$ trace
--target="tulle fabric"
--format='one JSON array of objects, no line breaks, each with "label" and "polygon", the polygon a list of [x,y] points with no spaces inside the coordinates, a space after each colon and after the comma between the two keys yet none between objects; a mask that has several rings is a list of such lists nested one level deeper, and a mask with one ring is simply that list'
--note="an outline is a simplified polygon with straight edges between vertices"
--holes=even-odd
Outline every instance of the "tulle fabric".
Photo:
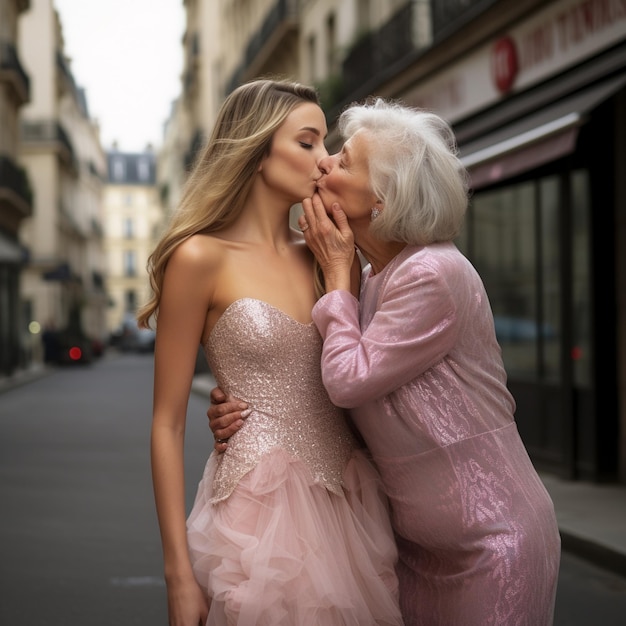
[{"label": "tulle fabric", "polygon": [[356,450],[348,465],[344,477],[345,497],[338,496],[315,483],[308,467],[281,449],[275,449],[244,477],[227,500],[210,505],[212,483],[218,460],[214,452],[209,459],[188,522],[188,541],[196,579],[212,600],[207,626],[335,626],[402,625],[398,604],[398,584],[394,568],[397,554],[379,478],[362,451]]}]

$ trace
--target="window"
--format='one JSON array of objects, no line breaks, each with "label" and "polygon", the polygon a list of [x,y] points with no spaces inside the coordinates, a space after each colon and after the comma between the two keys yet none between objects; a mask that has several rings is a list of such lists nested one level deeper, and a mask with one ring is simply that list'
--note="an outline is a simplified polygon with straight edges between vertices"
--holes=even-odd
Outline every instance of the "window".
[{"label": "window", "polygon": [[130,289],[125,291],[124,297],[125,303],[125,311],[134,313],[137,307],[137,295],[135,290]]},{"label": "window", "polygon": [[[576,386],[591,386],[592,354],[590,307],[590,185],[588,171],[577,170],[570,173],[549,175],[530,181],[475,194],[468,214],[468,225],[459,240],[459,247],[470,251],[469,256],[483,278],[493,310],[497,334],[508,375],[520,380],[560,384],[563,378],[564,334],[562,321],[571,319],[572,334],[570,354]],[[571,281],[572,310],[564,310],[564,282],[568,275],[563,266],[563,225],[561,215],[566,210],[572,225],[565,234],[571,241],[572,250]]]},{"label": "window", "polygon": [[541,379],[556,381],[561,380],[561,367],[560,340],[562,297],[560,264],[562,255],[559,232],[560,178],[555,175],[539,180],[538,189],[541,211],[541,225],[540,272],[542,324],[540,328],[542,342]]},{"label": "window", "polygon": [[124,236],[126,239],[130,239],[134,238],[134,223],[132,219],[128,217],[124,219]]},{"label": "window", "polygon": [[125,161],[122,157],[118,157],[113,159],[112,167],[113,171],[113,179],[117,181],[121,181],[125,179],[126,173]]},{"label": "window", "polygon": [[309,82],[313,82],[317,79],[316,62],[316,40],[315,35],[311,35],[308,40],[308,62]]},{"label": "window", "polygon": [[124,252],[124,270],[125,276],[136,276],[136,252],[132,250],[128,250]]},{"label": "window", "polygon": [[149,182],[150,178],[150,161],[146,158],[139,158],[137,165],[138,175],[139,181],[144,182]]},{"label": "window", "polygon": [[368,32],[370,29],[370,0],[358,0],[357,18],[358,22],[358,33],[360,34]]},{"label": "window", "polygon": [[326,64],[327,62],[326,72],[328,75],[333,74],[337,71],[336,44],[336,32],[335,15],[331,13],[327,16],[326,25]]},{"label": "window", "polygon": [[572,288],[573,308],[572,314],[573,336],[571,356],[573,363],[573,372],[576,385],[586,388],[591,388],[593,384],[592,378],[591,331],[590,307],[591,297],[591,271],[590,235],[591,227],[589,222],[590,210],[590,187],[589,174],[587,170],[572,171],[570,182],[570,188],[572,208],[572,275],[573,284]]},{"label": "window", "polygon": [[535,380],[538,376],[537,330],[538,302],[535,206],[535,186],[533,182],[475,195],[472,203],[473,219],[473,252],[472,259],[485,284],[493,311],[497,337],[502,349],[503,358],[509,375],[526,380]]}]

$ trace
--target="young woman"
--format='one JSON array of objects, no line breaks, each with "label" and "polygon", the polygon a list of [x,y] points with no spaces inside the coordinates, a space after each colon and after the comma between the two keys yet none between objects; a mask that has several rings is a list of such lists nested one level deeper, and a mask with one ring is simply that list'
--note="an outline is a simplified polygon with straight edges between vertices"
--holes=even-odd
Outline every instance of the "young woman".
[{"label": "young woman", "polygon": [[[396,551],[379,477],[356,442],[341,411],[332,405],[322,385],[320,369],[321,339],[310,317],[316,299],[312,256],[299,232],[289,228],[289,208],[314,193],[321,172],[317,164],[327,155],[324,145],[327,126],[314,89],[288,82],[261,80],[240,87],[225,100],[209,142],[190,176],[181,204],[151,257],[149,272],[154,295],[137,317],[143,326],[156,316],[154,405],[151,447],[155,496],[162,540],[170,626],[225,625],[347,625],[402,624],[397,600]],[[190,516],[185,520],[183,450],[187,403],[199,343],[221,388],[253,406],[244,426],[230,439],[227,453],[210,455]]]}]

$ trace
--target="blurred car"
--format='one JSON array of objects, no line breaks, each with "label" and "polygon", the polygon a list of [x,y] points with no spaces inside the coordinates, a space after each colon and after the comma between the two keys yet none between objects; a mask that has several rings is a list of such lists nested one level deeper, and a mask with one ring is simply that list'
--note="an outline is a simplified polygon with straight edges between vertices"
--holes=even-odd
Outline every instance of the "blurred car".
[{"label": "blurred car", "polygon": [[153,329],[139,328],[134,314],[130,313],[126,313],[119,328],[111,336],[110,341],[110,345],[124,352],[152,352],[154,349],[156,333]]},{"label": "blurred car", "polygon": [[129,342],[129,349],[136,352],[154,352],[156,334],[154,330],[145,328],[137,328],[135,332],[133,332],[128,340]]},{"label": "blurred car", "polygon": [[44,346],[44,358],[47,363],[53,363],[63,365],[84,364],[88,364],[93,361],[94,355],[92,341],[84,336],[66,331],[52,332],[45,333],[43,338]]}]

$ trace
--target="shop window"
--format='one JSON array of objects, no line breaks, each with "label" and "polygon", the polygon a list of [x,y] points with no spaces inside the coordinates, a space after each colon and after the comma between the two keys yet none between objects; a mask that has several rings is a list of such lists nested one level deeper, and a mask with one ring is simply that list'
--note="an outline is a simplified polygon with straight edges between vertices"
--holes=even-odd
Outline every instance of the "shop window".
[{"label": "shop window", "polygon": [[[493,309],[496,331],[509,377],[530,382],[561,383],[564,332],[561,324],[564,317],[571,318],[572,335],[568,347],[576,387],[587,387],[591,385],[590,261],[590,184],[587,170],[578,170],[566,175],[554,175],[490,191],[478,192],[473,196],[466,225],[457,242],[481,274]],[[568,216],[571,239],[572,310],[563,311],[563,234],[562,211]]]},{"label": "shop window", "polygon": [[534,182],[532,182],[475,195],[472,202],[472,261],[483,278],[493,311],[497,337],[502,349],[503,358],[509,376],[525,380],[536,380],[539,376],[537,343],[538,339],[537,309],[538,297],[536,264],[537,260]]},{"label": "shop window", "polygon": [[539,327],[541,335],[540,354],[540,378],[547,381],[561,382],[561,315],[562,295],[560,267],[562,255],[560,243],[559,211],[560,199],[560,177],[551,176],[540,180],[538,184],[541,228],[540,232],[541,252],[539,260],[540,268],[539,278],[541,286],[541,323]]},{"label": "shop window", "polygon": [[572,227],[572,292],[573,304],[572,319],[573,331],[571,353],[574,381],[577,386],[588,388],[592,386],[591,373],[591,331],[590,308],[591,297],[590,290],[590,233],[591,227],[589,219],[591,213],[590,204],[590,190],[589,175],[585,169],[572,172],[570,180]]}]

